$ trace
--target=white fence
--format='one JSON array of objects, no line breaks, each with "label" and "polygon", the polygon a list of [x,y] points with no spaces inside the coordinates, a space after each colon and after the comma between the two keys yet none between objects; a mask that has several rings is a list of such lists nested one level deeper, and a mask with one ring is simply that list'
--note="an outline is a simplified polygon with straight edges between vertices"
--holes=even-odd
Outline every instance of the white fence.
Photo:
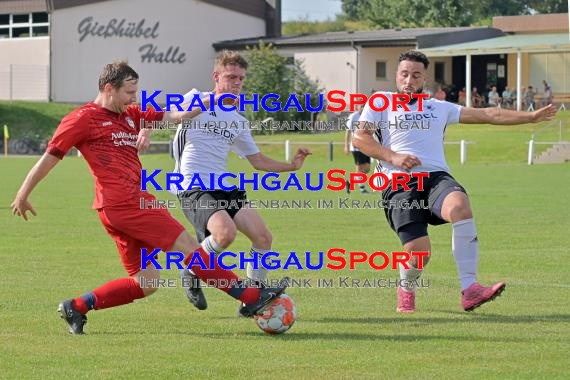
[{"label": "white fence", "polygon": [[[285,161],[290,161],[291,157],[291,144],[300,145],[328,145],[329,149],[329,160],[333,162],[334,154],[334,145],[340,145],[344,146],[344,142],[310,142],[296,141],[286,140],[282,142],[262,142],[256,141],[256,144],[260,145],[267,144],[273,144],[284,145]],[[463,140],[459,141],[446,141],[445,144],[460,145],[460,158],[461,164],[465,164],[467,159],[467,145],[471,144],[475,144],[475,142]]]},{"label": "white fence", "polygon": [[[332,162],[334,158],[334,145],[340,145],[344,146],[344,142],[309,142],[285,140],[283,141],[256,141],[257,145],[284,145],[284,157],[285,161],[291,161],[291,145],[328,145],[329,159]],[[168,152],[172,157],[172,141],[153,141],[151,144],[151,148],[145,153],[164,153]],[[460,146],[460,160],[461,164],[465,164],[467,159],[467,145],[472,144],[476,144],[474,142],[462,140],[460,141],[446,141],[445,144],[458,145]]]},{"label": "white fence", "polygon": [[0,100],[24,100],[45,101],[49,101],[49,66],[45,65],[22,65],[0,64]]}]

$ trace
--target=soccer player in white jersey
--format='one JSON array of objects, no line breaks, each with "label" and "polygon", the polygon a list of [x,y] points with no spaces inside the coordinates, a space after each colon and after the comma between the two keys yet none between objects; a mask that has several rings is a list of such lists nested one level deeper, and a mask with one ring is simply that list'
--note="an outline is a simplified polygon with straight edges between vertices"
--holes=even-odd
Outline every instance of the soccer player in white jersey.
[{"label": "soccer player in white jersey", "polygon": [[[290,163],[273,160],[259,151],[248,128],[247,120],[236,111],[224,111],[216,106],[213,112],[203,112],[191,121],[200,123],[200,128],[179,126],[173,145],[176,162],[175,171],[184,175],[183,189],[188,189],[194,175],[198,174],[207,189],[216,189],[211,191],[192,186],[191,190],[176,192],[185,215],[196,230],[198,240],[206,252],[222,253],[234,241],[237,231],[242,232],[252,243],[250,254],[258,253],[258,269],[254,269],[252,264],[248,262],[247,271],[248,278],[255,281],[266,280],[267,271],[260,262],[262,255],[270,251],[272,243],[272,235],[256,210],[247,207],[246,193],[237,189],[229,191],[221,189],[218,183],[218,177],[227,172],[228,154],[232,151],[247,159],[255,169],[268,172],[285,172],[299,170],[310,151],[300,148]],[[216,95],[227,93],[239,95],[245,78],[248,64],[244,58],[236,52],[224,50],[217,55],[213,72],[214,88],[212,92]],[[199,283],[192,272],[186,270],[182,272],[183,284],[189,285],[185,290],[190,302],[200,310],[207,309],[207,302]],[[206,98],[209,94],[194,89],[185,95],[185,101],[191,102],[195,94],[199,94],[200,98]],[[224,186],[229,187],[233,185],[223,178]],[[238,128],[230,128],[231,122],[237,122]],[[214,184],[210,183],[210,173],[214,173]],[[221,204],[222,199],[226,201],[228,208]]]},{"label": "soccer player in white jersey", "polygon": [[[352,153],[355,164],[355,171],[358,173],[362,173],[367,174],[370,170],[370,164],[371,160],[370,157],[359,151],[359,149],[355,148],[352,142],[354,131],[358,126],[358,122],[364,105],[356,105],[355,112],[350,114],[347,123],[347,129],[345,135],[345,142],[344,153],[347,154]],[[366,194],[368,192],[364,184],[360,183],[359,185],[361,193]],[[347,192],[350,193],[350,184],[348,180],[346,183]]]},{"label": "soccer player in white jersey", "polygon": [[[434,225],[452,222],[452,249],[461,285],[463,310],[470,311],[495,298],[504,290],[506,282],[499,282],[489,287],[482,286],[476,280],[478,260],[478,239],[472,212],[466,190],[451,176],[445,159],[443,145],[445,131],[448,125],[456,123],[510,125],[539,122],[554,119],[557,109],[550,105],[531,113],[494,108],[475,109],[433,99],[423,100],[423,111],[419,111],[417,98],[408,103],[409,111],[405,111],[401,108],[391,112],[392,104],[383,112],[376,112],[367,104],[360,119],[361,123],[354,136],[354,145],[366,154],[379,160],[378,170],[391,177],[391,173],[429,173],[429,178],[424,178],[423,191],[419,191],[416,177],[407,184],[412,191],[404,191],[400,184],[395,192],[391,190],[391,184],[381,194],[386,203],[392,200],[428,201],[429,210],[423,209],[386,208],[385,213],[391,227],[398,235],[406,251],[432,251],[427,229],[428,224]],[[396,78],[397,92],[410,95],[422,93],[426,79],[426,72],[429,62],[425,55],[415,50],[400,54]],[[409,285],[398,288],[398,312],[411,313],[415,311],[415,291],[413,284],[422,274],[415,256],[408,264],[409,270],[400,265],[400,277]],[[378,109],[383,106],[383,98],[376,98],[374,104]],[[376,122],[376,129],[366,128],[368,122]],[[391,99],[391,93],[383,93]]]}]

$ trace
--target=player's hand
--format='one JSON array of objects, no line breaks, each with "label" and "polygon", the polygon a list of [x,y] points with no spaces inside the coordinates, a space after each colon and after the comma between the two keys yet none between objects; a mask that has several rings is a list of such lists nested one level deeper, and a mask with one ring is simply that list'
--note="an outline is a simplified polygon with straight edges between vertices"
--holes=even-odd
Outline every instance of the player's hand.
[{"label": "player's hand", "polygon": [[345,145],[344,150],[345,155],[348,155],[350,153],[349,148],[347,145]]},{"label": "player's hand", "polygon": [[557,112],[557,108],[552,104],[549,105],[544,107],[543,107],[532,113],[532,119],[534,123],[545,121],[553,120],[554,119]]},{"label": "player's hand", "polygon": [[411,170],[413,167],[421,165],[421,161],[417,157],[413,155],[407,154],[394,153],[394,155],[390,161],[394,166],[401,168],[407,171]]},{"label": "player's hand", "polygon": [[139,132],[138,136],[137,141],[135,146],[138,151],[138,152],[142,152],[148,149],[150,145],[151,141],[150,138],[151,130],[149,129],[143,129]]},{"label": "player's hand", "polygon": [[309,149],[303,148],[299,148],[296,154],[291,162],[293,167],[293,170],[297,170],[301,168],[303,165],[305,159],[308,155],[312,154]]},{"label": "player's hand", "polygon": [[23,219],[27,221],[27,217],[26,212],[29,211],[35,216],[37,216],[37,214],[35,210],[27,199],[20,198],[19,196],[16,196],[16,199],[12,202],[11,206],[13,214],[19,216],[23,217]]}]

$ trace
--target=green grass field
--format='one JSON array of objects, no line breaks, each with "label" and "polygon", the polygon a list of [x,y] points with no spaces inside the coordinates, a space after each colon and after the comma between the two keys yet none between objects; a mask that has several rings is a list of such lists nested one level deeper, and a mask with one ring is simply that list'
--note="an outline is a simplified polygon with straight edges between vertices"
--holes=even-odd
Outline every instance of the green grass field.
[{"label": "green grass field", "polygon": [[[458,165],[458,146],[447,147],[453,174],[469,191],[478,228],[480,247],[480,281],[486,284],[503,278],[509,283],[501,298],[470,313],[463,312],[451,249],[450,225],[430,229],[433,246],[432,259],[425,273],[431,287],[419,290],[415,315],[400,315],[395,312],[395,289],[292,289],[288,292],[297,304],[298,320],[292,330],[281,336],[266,336],[251,321],[234,318],[237,303],[216,289],[206,289],[210,307],[206,312],[196,311],[187,301],[181,289],[163,289],[151,297],[123,307],[90,313],[85,337],[70,336],[55,310],[59,301],[83,293],[107,281],[125,275],[113,241],[105,233],[95,212],[90,210],[94,184],[82,159],[66,158],[30,197],[39,214],[28,223],[10,215],[9,205],[24,176],[38,158],[0,158],[0,220],[1,232],[0,259],[3,265],[0,286],[0,378],[177,378],[192,376],[203,378],[378,378],[506,379],[569,378],[568,357],[570,350],[570,283],[568,279],[570,251],[570,180],[570,165],[526,166],[526,142],[536,127],[476,127],[450,129],[448,140],[466,139],[478,142],[469,148],[467,165]],[[277,252],[326,250],[335,247],[367,252],[400,250],[398,239],[387,225],[382,210],[334,210],[259,210],[274,235],[274,248]],[[398,278],[397,271],[386,270],[377,272],[362,265],[355,270],[287,271],[288,275],[298,278],[324,278]],[[249,199],[338,199],[347,193],[294,191],[249,192]],[[333,168],[352,170],[351,159],[337,152],[334,163],[326,160],[326,149],[320,146],[306,164],[305,171],[324,172]],[[171,170],[174,164],[168,156],[142,156],[145,168]],[[229,170],[251,172],[245,160],[233,159]],[[248,250],[249,243],[241,235],[231,247],[233,251]],[[267,146],[273,157],[282,158],[282,147]],[[294,138],[329,140],[332,135],[304,136]],[[173,215],[190,228],[178,208]],[[177,278],[177,271],[165,271],[163,278]],[[157,193],[158,198],[173,199],[169,194]],[[276,271],[271,277],[282,277],[286,271]],[[364,199],[359,193],[351,196]]]}]

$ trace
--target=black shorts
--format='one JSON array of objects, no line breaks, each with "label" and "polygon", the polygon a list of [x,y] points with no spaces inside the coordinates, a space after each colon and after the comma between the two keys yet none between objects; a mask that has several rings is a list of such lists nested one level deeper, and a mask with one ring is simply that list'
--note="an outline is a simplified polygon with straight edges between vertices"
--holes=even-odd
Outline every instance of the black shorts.
[{"label": "black shorts", "polygon": [[448,223],[441,218],[441,203],[446,195],[452,192],[457,191],[467,193],[465,189],[449,174],[443,171],[429,172],[429,178],[423,178],[423,191],[418,191],[418,178],[413,176],[407,184],[411,191],[404,191],[403,186],[399,185],[397,190],[393,191],[390,184],[386,189],[382,191],[382,197],[386,206],[392,201],[401,201],[410,204],[415,200],[418,204],[428,206],[428,208],[416,207],[403,208],[401,207],[386,207],[384,210],[388,221],[392,229],[397,233],[403,227],[414,223],[436,225]]},{"label": "black shorts", "polygon": [[205,238],[211,234],[206,227],[211,216],[218,211],[223,210],[233,219],[239,210],[244,207],[247,203],[246,191],[235,189],[228,191],[221,190],[205,191],[198,189],[183,192],[179,196],[179,200],[184,214],[193,226],[196,232],[198,242],[202,242]]},{"label": "black shorts", "polygon": [[369,164],[370,164],[371,160],[370,157],[359,151],[352,151],[353,158],[356,165]]}]

